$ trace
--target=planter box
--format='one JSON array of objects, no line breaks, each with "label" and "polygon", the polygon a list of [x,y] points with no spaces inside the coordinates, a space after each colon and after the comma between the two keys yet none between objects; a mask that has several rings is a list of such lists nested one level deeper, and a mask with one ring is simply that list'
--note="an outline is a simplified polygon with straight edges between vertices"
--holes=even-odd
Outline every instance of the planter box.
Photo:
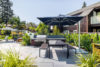
[{"label": "planter box", "polygon": [[96,54],[100,55],[100,44],[94,43],[93,44],[93,53],[98,53]]},{"label": "planter box", "polygon": [[17,39],[17,42],[22,42],[22,38],[18,38],[20,39]]}]

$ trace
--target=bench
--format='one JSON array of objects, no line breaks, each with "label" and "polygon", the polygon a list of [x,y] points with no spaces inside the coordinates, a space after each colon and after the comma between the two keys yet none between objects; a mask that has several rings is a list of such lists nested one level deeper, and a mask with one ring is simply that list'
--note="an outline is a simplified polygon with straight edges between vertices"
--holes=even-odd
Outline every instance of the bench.
[{"label": "bench", "polygon": [[69,49],[74,49],[75,51],[75,55],[76,53],[76,48],[74,46],[68,45]]},{"label": "bench", "polygon": [[43,43],[39,49],[39,58],[41,54],[40,50],[41,52],[41,49],[46,50],[48,49],[48,44],[47,43]]},{"label": "bench", "polygon": [[76,48],[75,47],[68,44],[67,45],[67,59],[69,56],[69,51],[70,49],[74,49],[75,51],[75,55],[76,53]]}]

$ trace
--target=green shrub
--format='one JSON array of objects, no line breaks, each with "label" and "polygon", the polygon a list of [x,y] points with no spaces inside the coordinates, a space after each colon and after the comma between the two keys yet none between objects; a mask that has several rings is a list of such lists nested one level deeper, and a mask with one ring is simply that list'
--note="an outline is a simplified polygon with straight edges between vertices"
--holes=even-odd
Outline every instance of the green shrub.
[{"label": "green shrub", "polygon": [[4,35],[5,33],[5,31],[3,30],[1,30],[1,34]]},{"label": "green shrub", "polygon": [[73,33],[72,36],[75,46],[78,46],[79,40],[79,35],[77,33]]},{"label": "green shrub", "polygon": [[82,34],[81,36],[80,45],[81,43],[81,48],[83,48],[88,51],[91,51],[92,49],[91,40],[91,36],[88,34]]},{"label": "green shrub", "polygon": [[9,30],[5,30],[5,35],[10,35],[11,33],[11,31]]},{"label": "green shrub", "polygon": [[65,38],[66,36],[66,42],[73,43],[74,43],[74,41],[72,37],[72,34],[66,34]]},{"label": "green shrub", "polygon": [[[0,35],[0,39],[5,39],[6,35]],[[9,40],[14,38],[10,35],[9,37],[8,35],[8,40]]]},{"label": "green shrub", "polygon": [[0,35],[0,39],[5,39],[5,35]]},{"label": "green shrub", "polygon": [[13,38],[15,42],[18,38],[18,35],[16,34],[17,35],[13,35]]},{"label": "green shrub", "polygon": [[95,43],[99,41],[100,41],[100,37],[96,32],[95,34],[91,34],[91,39],[93,39],[93,43]]},{"label": "green shrub", "polygon": [[[80,37],[80,42],[81,48],[82,48],[88,51],[91,51],[92,48],[91,43],[91,36],[88,34],[81,34]],[[66,42],[69,42],[71,45],[71,42],[74,46],[78,46],[79,40],[78,34],[76,33],[70,33],[72,34],[67,34],[66,37]]]},{"label": "green shrub", "polygon": [[60,30],[56,27],[58,26],[54,26],[53,31],[53,35],[59,35],[60,34]]},{"label": "green shrub", "polygon": [[47,35],[49,33],[48,26],[43,23],[40,23],[36,29],[37,33],[35,34],[43,35]]},{"label": "green shrub", "polygon": [[10,35],[8,38],[8,40],[10,40],[14,38]]},{"label": "green shrub", "polygon": [[66,34],[65,38],[66,36],[66,42],[73,43],[75,45],[73,46],[78,46],[78,34],[74,33],[70,33],[72,34]]},{"label": "green shrub", "polygon": [[79,60],[77,62],[78,66],[83,67],[97,67],[100,63],[99,64],[100,59],[97,58],[99,57],[95,54],[83,55],[80,54],[78,57]]},{"label": "green shrub", "polygon": [[22,44],[25,45],[30,45],[30,36],[27,35],[29,34],[25,34],[22,38],[23,40]]},{"label": "green shrub", "polygon": [[[3,67],[30,67],[34,64],[35,64],[34,60],[36,59],[34,58],[29,58],[29,56],[28,56],[24,59],[20,59],[20,57],[19,53],[15,52],[17,51],[14,52],[10,51],[9,49],[5,55],[3,52],[0,52],[0,59],[1,57],[0,66]],[[32,66],[35,67],[37,66]]]},{"label": "green shrub", "polygon": [[27,44],[25,41],[23,41],[20,43],[24,46],[28,45]]},{"label": "green shrub", "polygon": [[65,34],[66,40],[66,42],[70,42],[70,38],[69,40],[70,34]]}]

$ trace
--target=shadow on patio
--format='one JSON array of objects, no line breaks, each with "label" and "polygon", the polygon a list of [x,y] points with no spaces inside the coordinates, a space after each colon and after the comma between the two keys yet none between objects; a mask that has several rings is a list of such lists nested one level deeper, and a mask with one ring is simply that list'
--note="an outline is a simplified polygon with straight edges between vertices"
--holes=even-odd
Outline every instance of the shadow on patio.
[{"label": "shadow on patio", "polygon": [[[67,54],[65,49],[61,48],[61,49],[56,48],[58,49],[54,48],[50,50],[50,59],[53,60],[61,62],[66,62],[66,64],[76,64],[77,59],[78,59],[76,55],[78,54],[75,54],[74,50],[70,50],[70,54],[68,59],[67,56]],[[46,51],[45,56],[46,59],[48,56],[48,51]]]},{"label": "shadow on patio", "polygon": [[66,50],[55,50],[58,58],[58,61],[66,61],[67,64],[76,64],[77,59],[78,59],[76,55],[78,54],[74,54],[76,53],[72,50],[70,50],[69,54],[70,52],[70,54],[68,58],[67,59],[67,55]]}]

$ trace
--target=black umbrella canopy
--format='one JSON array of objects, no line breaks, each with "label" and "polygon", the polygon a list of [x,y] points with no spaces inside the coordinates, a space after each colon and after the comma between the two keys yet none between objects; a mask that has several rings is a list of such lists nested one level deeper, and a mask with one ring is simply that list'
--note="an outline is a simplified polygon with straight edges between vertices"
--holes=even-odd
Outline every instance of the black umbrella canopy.
[{"label": "black umbrella canopy", "polygon": [[45,24],[48,25],[73,25],[79,21],[84,17],[81,16],[59,16],[55,17],[39,17],[37,18]]}]

